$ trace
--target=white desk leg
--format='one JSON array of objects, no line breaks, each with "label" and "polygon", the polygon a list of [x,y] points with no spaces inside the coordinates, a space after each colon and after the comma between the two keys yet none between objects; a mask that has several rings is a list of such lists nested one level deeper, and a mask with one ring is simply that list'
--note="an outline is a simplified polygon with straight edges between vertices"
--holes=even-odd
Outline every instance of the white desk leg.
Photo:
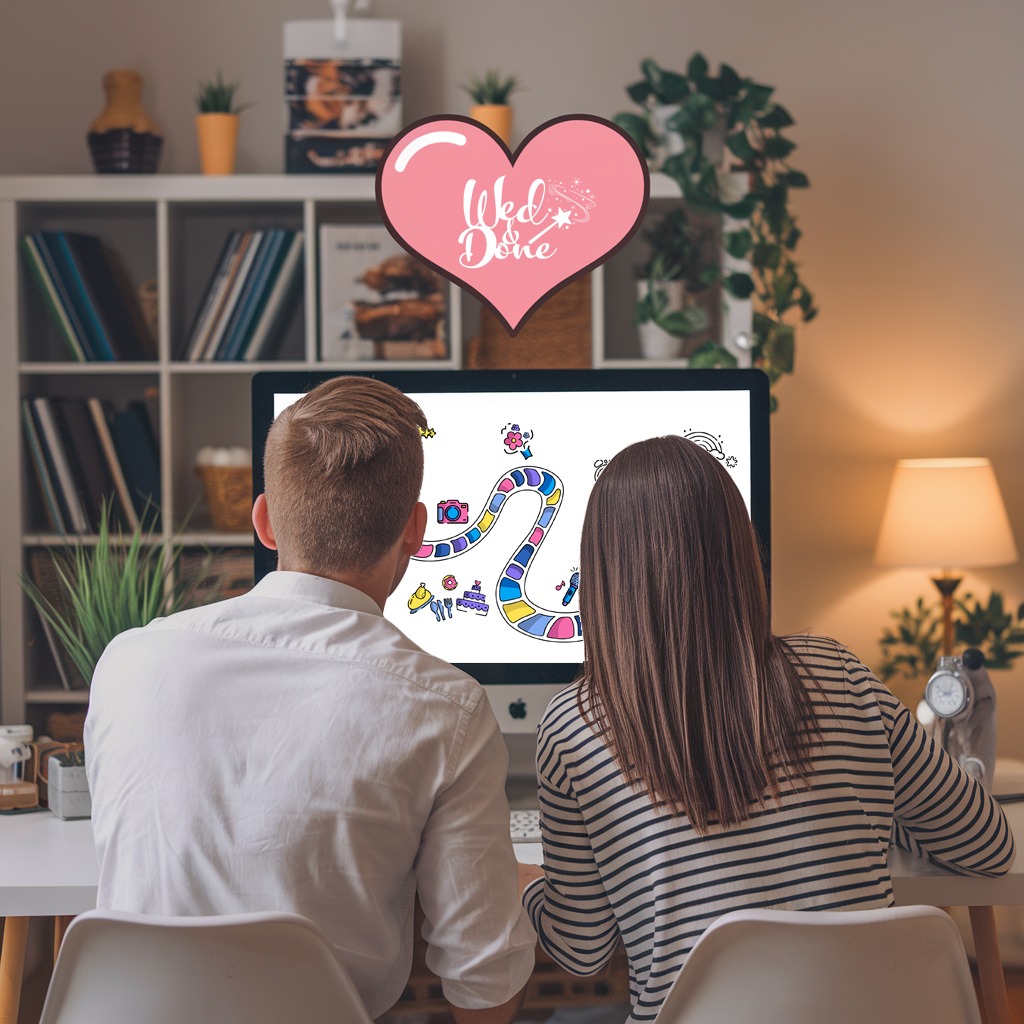
[{"label": "white desk leg", "polygon": [[21,993],[29,921],[28,917],[9,917],[5,921],[2,950],[0,954],[0,1024],[17,1024]]},{"label": "white desk leg", "polygon": [[970,906],[969,911],[987,1024],[1011,1024],[1011,1020],[999,948],[993,906]]}]

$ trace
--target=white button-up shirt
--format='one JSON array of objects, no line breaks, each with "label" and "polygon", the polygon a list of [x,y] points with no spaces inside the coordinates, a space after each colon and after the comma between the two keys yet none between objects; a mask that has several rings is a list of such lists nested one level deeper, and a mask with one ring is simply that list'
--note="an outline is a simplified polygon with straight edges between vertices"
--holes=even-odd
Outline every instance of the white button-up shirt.
[{"label": "white button-up shirt", "polygon": [[274,572],[243,597],[172,615],[118,636],[102,655],[93,680],[85,740],[100,876],[97,906],[122,911],[186,916],[266,911],[293,911],[315,921],[331,939],[372,1017],[394,1005],[408,979],[412,957],[414,896],[418,893],[426,916],[427,964],[443,980],[445,998],[462,1008],[502,1005],[524,986],[533,968],[535,936],[520,903],[504,786],[508,754],[485,692],[472,678],[421,650],[385,619],[372,598],[344,584],[300,573]]}]

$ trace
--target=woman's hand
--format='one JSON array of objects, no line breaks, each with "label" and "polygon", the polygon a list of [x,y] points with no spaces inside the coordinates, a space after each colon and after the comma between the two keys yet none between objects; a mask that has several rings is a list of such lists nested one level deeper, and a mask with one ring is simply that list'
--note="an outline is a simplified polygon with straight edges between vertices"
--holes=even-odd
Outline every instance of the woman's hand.
[{"label": "woman's hand", "polygon": [[518,863],[518,869],[519,891],[521,896],[527,886],[536,879],[544,877],[544,869],[541,865]]}]

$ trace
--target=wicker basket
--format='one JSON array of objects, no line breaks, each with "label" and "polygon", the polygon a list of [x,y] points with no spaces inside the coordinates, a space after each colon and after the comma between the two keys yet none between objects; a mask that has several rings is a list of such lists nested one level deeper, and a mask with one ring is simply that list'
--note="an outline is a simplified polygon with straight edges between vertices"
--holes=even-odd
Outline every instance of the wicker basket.
[{"label": "wicker basket", "polygon": [[252,505],[252,467],[196,466],[195,473],[202,479],[214,529],[224,532],[249,532],[252,527],[251,513]]}]

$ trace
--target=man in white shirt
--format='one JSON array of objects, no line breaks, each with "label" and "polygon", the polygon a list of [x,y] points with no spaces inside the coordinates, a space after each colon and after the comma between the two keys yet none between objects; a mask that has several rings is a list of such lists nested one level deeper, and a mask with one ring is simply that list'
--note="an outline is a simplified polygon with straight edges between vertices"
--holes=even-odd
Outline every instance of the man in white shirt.
[{"label": "man in white shirt", "polygon": [[315,921],[330,937],[373,1018],[398,1000],[411,970],[415,894],[424,908],[428,966],[440,977],[458,1024],[508,1024],[517,1011],[534,962],[534,934],[520,903],[504,786],[508,755],[484,691],[472,678],[419,649],[381,614],[424,536],[427,511],[421,502],[423,411],[399,391],[369,378],[341,377],[323,384],[279,416],[268,436],[265,460],[266,493],[257,499],[252,517],[261,542],[278,552],[280,566],[243,597],[179,613],[122,634],[108,646],[94,674],[85,738],[100,875],[98,907],[151,914],[204,915],[276,910],[297,912]]}]

